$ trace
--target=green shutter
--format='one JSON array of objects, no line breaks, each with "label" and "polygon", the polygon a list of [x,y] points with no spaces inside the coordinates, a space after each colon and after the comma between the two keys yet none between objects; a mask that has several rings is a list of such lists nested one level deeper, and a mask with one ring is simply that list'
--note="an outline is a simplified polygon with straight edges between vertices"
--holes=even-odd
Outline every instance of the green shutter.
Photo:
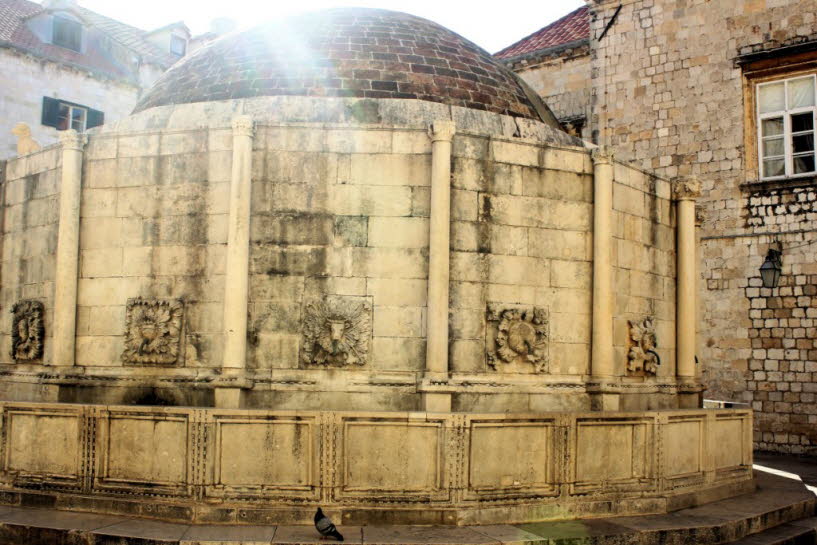
[{"label": "green shutter", "polygon": [[88,109],[87,115],[87,119],[86,128],[90,129],[104,124],[104,113],[98,110]]},{"label": "green shutter", "polygon": [[42,118],[42,125],[58,128],[59,120],[60,101],[49,97],[43,97]]}]

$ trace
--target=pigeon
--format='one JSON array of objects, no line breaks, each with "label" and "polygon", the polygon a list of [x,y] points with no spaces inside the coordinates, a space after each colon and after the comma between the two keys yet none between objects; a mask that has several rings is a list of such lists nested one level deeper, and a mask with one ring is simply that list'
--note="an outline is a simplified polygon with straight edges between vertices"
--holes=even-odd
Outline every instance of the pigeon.
[{"label": "pigeon", "polygon": [[335,526],[329,518],[325,516],[321,508],[319,506],[314,516],[314,523],[316,528],[323,538],[333,538],[339,541],[344,541],[343,537],[337,530]]}]

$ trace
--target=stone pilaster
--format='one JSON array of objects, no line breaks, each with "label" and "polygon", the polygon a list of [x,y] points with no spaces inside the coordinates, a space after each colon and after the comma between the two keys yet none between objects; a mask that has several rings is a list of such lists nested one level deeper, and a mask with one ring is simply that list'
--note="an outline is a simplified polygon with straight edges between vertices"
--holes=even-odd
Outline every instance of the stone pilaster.
[{"label": "stone pilaster", "polygon": [[[676,179],[673,189],[674,197],[677,202],[677,240],[676,333],[676,373],[679,383],[696,383],[696,293],[697,289],[696,272],[697,251],[696,246],[696,222],[695,201],[700,195],[701,189],[700,182],[694,178]],[[681,406],[698,405],[686,394],[681,394]],[[691,395],[696,398],[701,397],[697,394]]]},{"label": "stone pilaster", "polygon": [[613,300],[612,279],[613,275],[611,258],[612,236],[613,184],[614,173],[612,155],[604,149],[598,149],[593,152],[594,172],[594,209],[593,252],[593,283],[592,340],[591,365],[592,381],[598,391],[594,392],[593,407],[600,410],[618,410],[618,394],[604,391],[616,375],[613,345]]},{"label": "stone pilaster", "polygon": [[[449,308],[450,252],[451,149],[453,137],[456,131],[455,125],[452,121],[442,120],[433,122],[429,132],[432,142],[432,165],[428,289],[427,349],[426,356],[426,381],[444,381],[448,380]],[[451,405],[450,393],[424,393],[425,410],[436,411],[450,411]]]},{"label": "stone pilaster", "polygon": [[83,156],[86,137],[74,130],[67,130],[60,133],[60,143],[62,147],[62,173],[60,187],[60,199],[58,237],[56,257],[52,366],[75,366],[77,298],[79,263],[79,244],[82,173]]},{"label": "stone pilaster", "polygon": [[[222,369],[227,375],[245,369],[247,349],[247,331],[249,264],[250,208],[252,159],[252,146],[254,134],[253,119],[249,116],[239,116],[233,119],[233,143],[231,185],[230,191],[228,237],[223,316],[224,350]],[[240,405],[240,391],[235,388],[219,388],[216,392],[216,406],[236,408]]]}]

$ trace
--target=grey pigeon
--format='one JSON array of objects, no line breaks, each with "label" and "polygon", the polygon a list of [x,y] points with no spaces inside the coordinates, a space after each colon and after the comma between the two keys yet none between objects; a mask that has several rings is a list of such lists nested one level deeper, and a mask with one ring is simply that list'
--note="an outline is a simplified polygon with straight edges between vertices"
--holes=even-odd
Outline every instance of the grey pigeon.
[{"label": "grey pigeon", "polygon": [[319,506],[314,516],[314,521],[315,527],[321,535],[322,537],[329,538],[333,538],[339,541],[344,541],[343,537],[337,530],[335,526],[329,518],[325,516],[321,508]]}]

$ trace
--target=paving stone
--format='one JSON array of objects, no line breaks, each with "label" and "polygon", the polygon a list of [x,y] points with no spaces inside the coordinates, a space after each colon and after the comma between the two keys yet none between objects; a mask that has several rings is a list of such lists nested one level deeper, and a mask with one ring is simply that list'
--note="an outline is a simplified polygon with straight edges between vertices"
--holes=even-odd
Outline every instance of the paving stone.
[{"label": "paving stone", "polygon": [[276,526],[234,526],[212,525],[195,525],[188,528],[181,540],[181,545],[212,545],[229,543],[245,545],[270,544],[276,532]]},{"label": "paving stone", "polygon": [[517,526],[507,525],[491,525],[489,526],[482,526],[472,527],[473,530],[500,542],[504,545],[515,545],[525,543],[532,545],[547,544],[547,540],[536,534],[527,531]]},{"label": "paving stone", "polygon": [[634,536],[638,533],[630,528],[605,520],[577,520],[573,521],[546,522],[517,525],[518,528],[546,539],[548,544],[559,545],[579,545],[587,543],[592,543],[601,538],[612,536]]},{"label": "paving stone", "polygon": [[94,530],[118,523],[128,521],[124,517],[69,512],[47,509],[37,509],[11,507],[0,509],[0,523],[15,525],[54,529]]},{"label": "paving stone", "polygon": [[103,536],[118,536],[131,538],[150,539],[162,541],[179,541],[182,537],[189,529],[190,525],[167,523],[156,521],[147,520],[131,519],[98,529],[91,533]]},{"label": "paving stone", "polygon": [[432,545],[437,544],[443,545],[448,544],[476,544],[499,543],[499,540],[482,533],[467,528],[457,527],[431,526],[394,526],[384,527],[363,527],[363,543],[367,544],[386,545],[397,544],[401,545],[424,544]]},{"label": "paving stone", "polygon": [[[332,540],[322,539],[314,527],[310,526],[278,526],[271,543],[296,545],[305,544],[329,544],[335,542]],[[344,543],[362,543],[361,531],[361,527],[357,526],[337,526],[338,531],[344,536]]]}]

